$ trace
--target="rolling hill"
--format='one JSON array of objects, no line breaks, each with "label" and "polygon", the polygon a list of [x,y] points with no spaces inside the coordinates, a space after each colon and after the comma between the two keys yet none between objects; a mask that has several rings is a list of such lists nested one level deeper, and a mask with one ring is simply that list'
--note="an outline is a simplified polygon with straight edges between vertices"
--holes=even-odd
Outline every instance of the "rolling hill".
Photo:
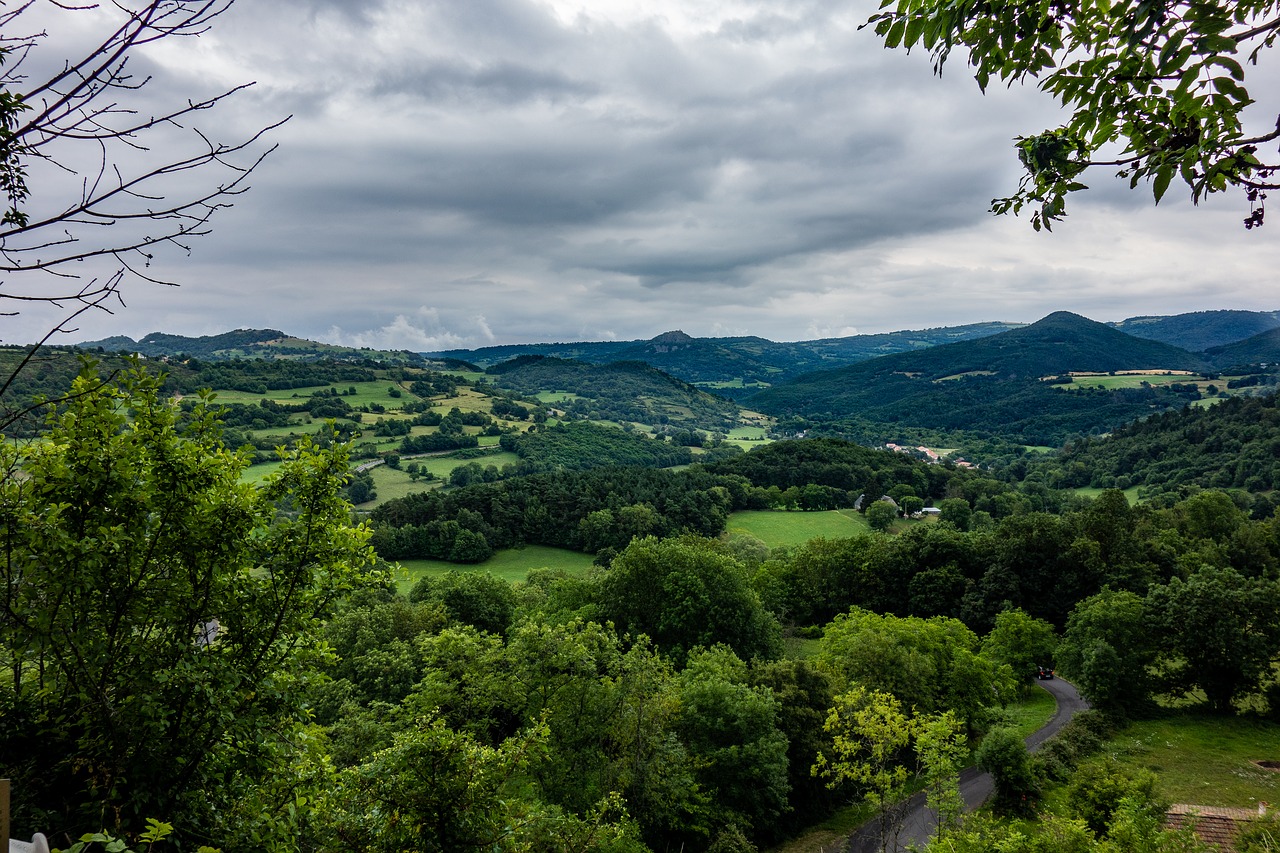
[{"label": "rolling hill", "polygon": [[628,422],[727,432],[739,423],[739,406],[726,399],[712,395],[646,364],[634,361],[597,365],[545,356],[526,355],[489,368],[487,372],[493,385],[525,395],[537,395],[569,416],[624,423]]},{"label": "rolling hill", "polygon": [[1216,366],[1223,368],[1239,365],[1267,364],[1274,365],[1280,362],[1280,327],[1276,327],[1243,340],[1209,349],[1205,354]]},{"label": "rolling hill", "polygon": [[1100,431],[1141,416],[1183,404],[1179,398],[1165,389],[1146,387],[1114,392],[1066,390],[1043,380],[1075,371],[1103,372],[1144,369],[1201,371],[1208,365],[1197,355],[1158,342],[1138,339],[1070,312],[1056,312],[1032,325],[977,340],[939,346],[918,352],[893,355],[838,369],[818,372],[756,394],[746,404],[774,416],[792,415],[821,420],[851,418],[941,429],[964,429],[1019,438],[1030,444],[1056,444],[1070,434]]},{"label": "rolling hill", "polygon": [[538,355],[601,364],[619,361],[641,361],[685,381],[712,386],[716,392],[739,397],[753,392],[756,386],[771,384],[815,370],[837,367],[895,353],[914,351],[942,344],[975,339],[1020,327],[1016,324],[993,322],[961,326],[781,343],[754,336],[713,338],[696,338],[678,330],[666,332],[650,340],[532,344],[487,347],[473,350],[451,350],[427,355],[457,358],[487,367],[524,355]]},{"label": "rolling hill", "polygon": [[1135,337],[1159,341],[1193,352],[1202,352],[1246,339],[1280,326],[1280,311],[1261,312],[1237,310],[1217,310],[1186,313],[1169,316],[1138,316],[1108,325]]}]

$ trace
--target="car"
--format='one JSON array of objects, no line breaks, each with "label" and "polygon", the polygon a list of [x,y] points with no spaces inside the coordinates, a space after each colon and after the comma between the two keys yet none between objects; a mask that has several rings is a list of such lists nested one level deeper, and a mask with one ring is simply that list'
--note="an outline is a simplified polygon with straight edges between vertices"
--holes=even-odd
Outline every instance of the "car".
[{"label": "car", "polygon": [[1055,670],[1044,666],[1037,666],[1037,679],[1042,680],[1052,680],[1055,676]]}]

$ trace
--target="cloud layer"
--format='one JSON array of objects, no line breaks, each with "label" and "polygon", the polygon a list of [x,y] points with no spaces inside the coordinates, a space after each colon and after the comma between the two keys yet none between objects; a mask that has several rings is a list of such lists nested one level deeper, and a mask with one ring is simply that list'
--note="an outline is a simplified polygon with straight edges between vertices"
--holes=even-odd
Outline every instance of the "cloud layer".
[{"label": "cloud layer", "polygon": [[[1280,309],[1271,281],[1280,254],[1273,234],[1242,230],[1243,200],[1229,196],[1195,208],[1170,196],[1157,210],[1104,175],[1054,235],[1034,234],[1024,220],[989,217],[987,202],[1014,189],[1018,175],[1010,138],[1055,124],[1055,107],[1035,90],[978,91],[959,63],[936,79],[925,56],[884,51],[871,33],[857,28],[873,8],[821,0],[688,0],[640,4],[595,0],[286,0],[241,0],[207,36],[155,49],[142,58],[154,77],[145,97],[158,103],[252,80],[258,85],[221,109],[208,126],[232,136],[292,114],[271,138],[281,146],[255,177],[253,188],[187,256],[158,259],[180,290],[132,284],[126,311],[85,319],[77,339],[160,330],[194,335],[262,325],[309,337],[375,347],[428,349],[538,340],[645,338],[675,327],[694,335],[753,334],[781,340],[999,319],[1028,321],[1061,308],[1103,319],[1220,307]],[[33,313],[7,323],[6,342],[28,336],[47,321]],[[59,34],[51,25],[45,51],[57,53]]]}]

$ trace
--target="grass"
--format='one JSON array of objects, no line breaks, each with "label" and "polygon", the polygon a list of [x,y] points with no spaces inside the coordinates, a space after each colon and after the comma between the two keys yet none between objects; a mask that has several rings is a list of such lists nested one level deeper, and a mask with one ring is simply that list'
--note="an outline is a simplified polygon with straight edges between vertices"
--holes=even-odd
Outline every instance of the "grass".
[{"label": "grass", "polygon": [[241,473],[240,480],[243,482],[259,483],[278,470],[283,463],[276,461],[270,461],[256,464],[248,467]]},{"label": "grass", "polygon": [[1056,703],[1052,695],[1040,685],[1033,683],[1021,701],[1008,707],[1006,713],[1009,723],[1017,728],[1020,737],[1025,738],[1045,725],[1053,715],[1056,709]]},{"label": "grass", "polygon": [[401,397],[395,399],[387,390],[397,384],[389,379],[370,382],[342,382],[311,387],[271,390],[261,394],[239,391],[214,389],[216,396],[215,403],[242,403],[255,405],[264,398],[280,402],[296,403],[303,399],[313,396],[316,392],[326,388],[334,388],[342,395],[350,388],[356,388],[356,394],[338,398],[355,408],[375,402],[389,409],[397,409],[405,402],[418,398],[403,388]]},{"label": "grass", "polygon": [[572,575],[585,574],[593,566],[593,555],[542,546],[530,545],[520,549],[508,549],[497,552],[488,561],[475,565],[463,565],[433,560],[405,560],[398,563],[405,571],[396,573],[400,592],[407,593],[422,576],[439,576],[451,571],[475,571],[486,572],[509,582],[523,581],[530,570],[543,568],[560,569]]},{"label": "grass", "polygon": [[1149,769],[1158,776],[1157,794],[1172,802],[1216,806],[1254,808],[1259,800],[1280,802],[1280,774],[1262,769],[1252,762],[1262,760],[1280,760],[1280,725],[1255,718],[1217,716],[1188,711],[1154,720],[1133,723],[1107,744],[1105,753],[1128,765]]},{"label": "grass", "polygon": [[732,513],[728,519],[727,530],[728,534],[743,533],[756,537],[770,547],[800,545],[816,537],[839,538],[851,537],[870,530],[863,516],[851,509],[811,512],[797,512],[762,510],[751,510]]},{"label": "grass", "polygon": [[[1073,490],[1076,494],[1091,498],[1096,498],[1105,490],[1098,487],[1080,487]],[[1141,502],[1138,495],[1139,487],[1135,486],[1122,491],[1131,506]]]}]

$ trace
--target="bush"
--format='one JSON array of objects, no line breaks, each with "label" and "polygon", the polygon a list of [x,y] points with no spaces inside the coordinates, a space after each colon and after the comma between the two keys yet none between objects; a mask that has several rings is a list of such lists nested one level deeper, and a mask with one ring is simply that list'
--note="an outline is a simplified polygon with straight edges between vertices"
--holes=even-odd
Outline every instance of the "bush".
[{"label": "bush", "polygon": [[983,740],[975,756],[978,767],[992,775],[994,784],[993,806],[999,812],[1007,814],[1026,814],[1030,812],[1039,793],[1039,779],[1026,747],[1016,730],[1010,726],[992,729]]}]

